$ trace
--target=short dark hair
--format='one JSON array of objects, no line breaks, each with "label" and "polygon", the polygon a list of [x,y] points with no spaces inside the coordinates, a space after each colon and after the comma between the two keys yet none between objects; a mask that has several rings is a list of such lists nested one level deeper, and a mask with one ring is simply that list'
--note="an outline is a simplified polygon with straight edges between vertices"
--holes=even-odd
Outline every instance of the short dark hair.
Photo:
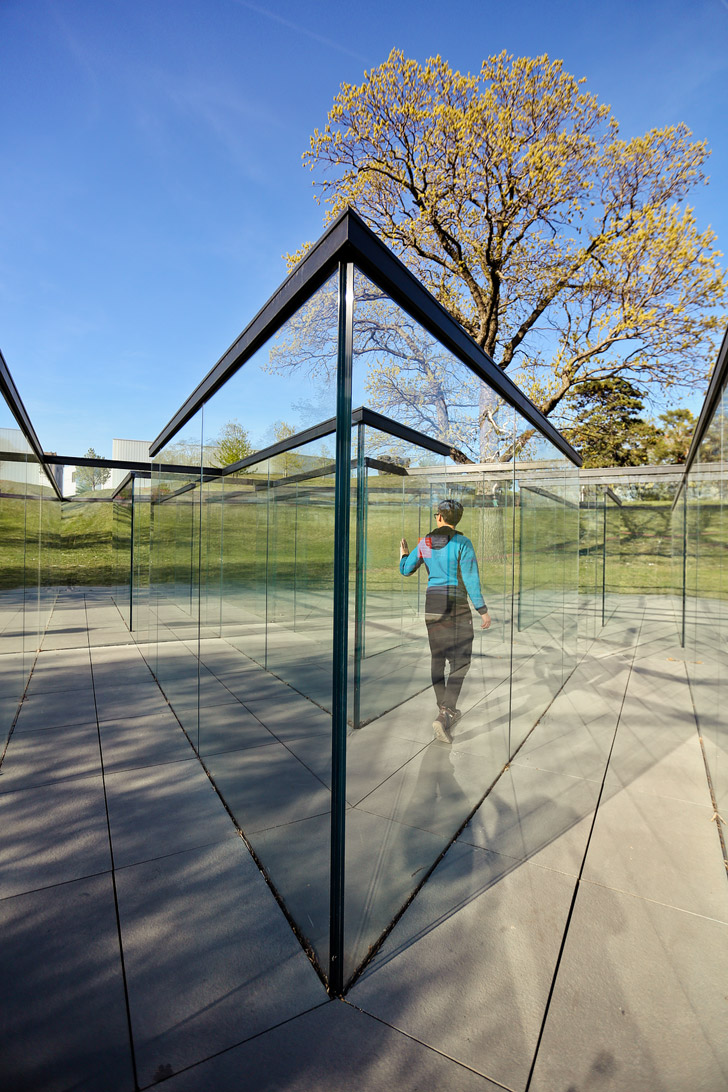
[{"label": "short dark hair", "polygon": [[445,522],[454,527],[459,523],[463,515],[463,506],[460,502],[453,498],[447,498],[437,505],[436,512],[440,514]]}]

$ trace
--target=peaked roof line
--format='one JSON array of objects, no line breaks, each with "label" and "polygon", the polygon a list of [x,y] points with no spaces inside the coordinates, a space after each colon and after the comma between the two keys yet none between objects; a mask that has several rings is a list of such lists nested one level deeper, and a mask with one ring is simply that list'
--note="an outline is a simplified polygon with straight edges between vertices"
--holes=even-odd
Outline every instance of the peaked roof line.
[{"label": "peaked roof line", "polygon": [[0,351],[0,393],[4,398],[11,412],[37,460],[44,472],[58,499],[62,497],[61,491],[55,479],[48,468],[49,457],[46,456],[3,356]]},{"label": "peaked roof line", "polygon": [[581,466],[581,457],[527,397],[476,343],[393,252],[376,235],[352,208],[347,208],[332,223],[194,390],[150,446],[150,456],[156,454],[191,418],[203,403],[215,393],[337,269],[340,262],[351,261],[398,305],[407,312],[477,376],[491,387],[573,463]]}]

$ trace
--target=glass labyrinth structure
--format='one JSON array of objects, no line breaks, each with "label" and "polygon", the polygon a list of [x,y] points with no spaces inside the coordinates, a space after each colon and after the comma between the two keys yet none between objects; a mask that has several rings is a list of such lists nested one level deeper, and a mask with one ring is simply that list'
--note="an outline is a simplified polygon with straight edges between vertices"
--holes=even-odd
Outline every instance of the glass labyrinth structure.
[{"label": "glass labyrinth structure", "polygon": [[[506,765],[575,665],[577,652],[578,455],[352,211],[337,220],[198,387],[151,447],[149,602],[138,609],[135,627],[150,644],[155,675],[306,948],[334,994],[349,984]],[[483,589],[494,624],[487,632],[477,628],[472,663],[461,694],[462,716],[452,748],[432,741],[433,700],[424,612],[425,569],[406,581],[398,572],[400,539],[413,545],[433,527],[433,507],[446,496],[457,497],[465,508],[460,530],[475,544]],[[222,466],[217,439],[231,419],[270,421],[268,447]],[[127,542],[135,531],[119,496],[119,542]]]},{"label": "glass labyrinth structure", "polygon": [[[352,211],[346,212],[322,237],[160,433],[145,464],[122,464],[130,473],[116,489],[64,499],[60,487],[62,466],[85,460],[45,455],[2,357],[0,444],[0,727],[3,755],[39,651],[86,648],[88,603],[103,619],[92,640],[114,646],[135,640],[307,952],[333,995],[346,990],[514,756],[606,622],[627,628],[648,612],[681,640],[717,818],[728,808],[726,598],[726,388],[728,339],[724,341],[686,466],[579,471],[577,454]],[[493,625],[477,628],[451,747],[433,740],[434,701],[424,612],[426,572],[399,576],[399,540],[414,544],[432,529],[434,508],[445,497],[458,497],[465,511],[458,529],[472,540]],[[237,419],[259,434],[253,445],[232,455],[220,442]],[[82,587],[81,606],[65,605],[62,594]]]},{"label": "glass labyrinth structure", "polygon": [[678,626],[686,652],[686,663],[714,804],[716,825],[722,840],[724,860],[728,861],[725,839],[725,822],[728,809],[728,731],[725,714],[728,699],[728,485],[728,331],[722,344],[686,463],[685,471],[673,508]]}]

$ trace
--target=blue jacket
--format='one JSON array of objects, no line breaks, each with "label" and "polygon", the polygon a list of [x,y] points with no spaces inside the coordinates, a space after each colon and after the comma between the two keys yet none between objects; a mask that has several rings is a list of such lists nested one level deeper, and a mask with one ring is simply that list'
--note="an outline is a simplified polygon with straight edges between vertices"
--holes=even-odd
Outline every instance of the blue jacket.
[{"label": "blue jacket", "polygon": [[467,537],[446,525],[433,530],[418,543],[408,556],[400,559],[400,573],[405,576],[412,575],[423,563],[428,573],[428,588],[441,587],[457,588],[463,596],[466,591],[476,610],[482,615],[488,612],[481,590],[478,566],[473,545]]}]

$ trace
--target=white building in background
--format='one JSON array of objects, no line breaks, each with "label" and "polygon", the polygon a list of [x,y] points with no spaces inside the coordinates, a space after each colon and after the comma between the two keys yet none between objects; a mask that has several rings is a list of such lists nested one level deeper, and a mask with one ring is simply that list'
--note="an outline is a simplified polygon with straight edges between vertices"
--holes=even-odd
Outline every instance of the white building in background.
[{"label": "white building in background", "polygon": [[63,475],[61,489],[63,497],[70,497],[75,495],[77,491],[76,476],[76,467],[69,465],[62,467]]},{"label": "white building in background", "polygon": [[[112,460],[149,463],[149,453],[150,441],[114,438],[112,442],[112,456]],[[105,488],[116,489],[126,476],[128,471],[124,469],[112,469],[110,478]]]}]

